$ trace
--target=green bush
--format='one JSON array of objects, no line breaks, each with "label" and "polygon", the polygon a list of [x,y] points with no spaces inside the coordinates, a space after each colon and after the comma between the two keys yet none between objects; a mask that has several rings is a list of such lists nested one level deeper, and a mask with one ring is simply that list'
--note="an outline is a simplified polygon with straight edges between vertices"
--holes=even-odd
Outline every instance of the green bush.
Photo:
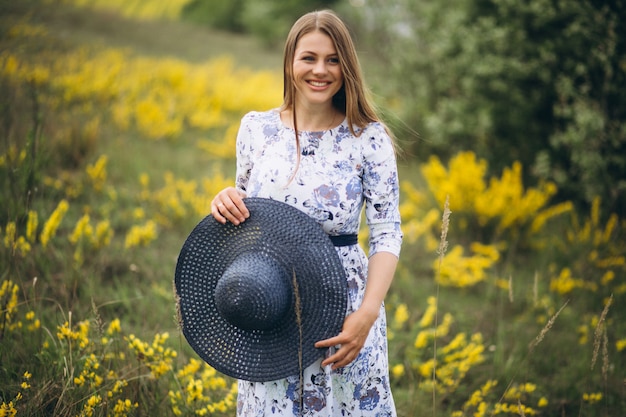
[{"label": "green bush", "polygon": [[626,11],[623,2],[607,2],[586,0],[545,0],[529,2],[468,0],[456,2],[452,9],[447,2],[428,0],[392,5],[388,2],[368,2],[368,7],[351,8],[367,49],[373,50],[372,56],[380,56],[381,90],[395,98],[390,104],[420,136],[411,150],[423,161],[433,152],[445,160],[460,151],[473,150],[479,157],[487,159],[495,173],[516,160],[526,166],[525,181],[532,184],[545,179],[555,182],[561,190],[558,198],[571,200],[581,206],[589,206],[594,196],[600,195],[608,210],[623,211],[626,206],[626,133],[626,74],[624,70],[626,51],[626,32],[622,24]]},{"label": "green bush", "polygon": [[182,11],[182,19],[195,23],[234,32],[242,32],[244,28],[241,18],[245,5],[249,2],[246,0],[231,0],[227,1],[219,0],[193,0],[186,4]]},{"label": "green bush", "polygon": [[308,12],[332,7],[338,0],[257,0],[253,1],[243,0],[224,1],[220,0],[193,0],[183,8],[182,16],[184,20],[234,32],[246,32],[256,36],[269,46],[281,45],[289,29],[298,17]]}]

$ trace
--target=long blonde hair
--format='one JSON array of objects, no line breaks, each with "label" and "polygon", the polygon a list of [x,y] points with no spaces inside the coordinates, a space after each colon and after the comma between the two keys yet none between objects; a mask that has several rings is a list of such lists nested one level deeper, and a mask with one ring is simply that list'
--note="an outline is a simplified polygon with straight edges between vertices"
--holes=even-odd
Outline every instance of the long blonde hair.
[{"label": "long blonde hair", "polygon": [[349,128],[353,135],[358,136],[357,128],[364,128],[367,124],[380,120],[369,97],[364,82],[360,65],[352,39],[346,26],[340,18],[333,12],[329,10],[322,10],[308,13],[299,18],[292,27],[286,39],[284,50],[284,80],[283,101],[281,111],[291,109],[297,139],[298,134],[295,107],[295,99],[296,91],[293,75],[293,64],[298,41],[305,35],[318,30],[330,37],[336,49],[343,77],[343,85],[333,98],[333,106],[346,116]]}]

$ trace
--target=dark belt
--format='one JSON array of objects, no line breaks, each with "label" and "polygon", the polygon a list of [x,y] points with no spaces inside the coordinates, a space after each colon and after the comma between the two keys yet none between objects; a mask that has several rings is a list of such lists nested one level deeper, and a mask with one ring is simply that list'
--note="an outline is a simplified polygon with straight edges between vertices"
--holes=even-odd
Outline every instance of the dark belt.
[{"label": "dark belt", "polygon": [[335,247],[347,246],[354,245],[358,243],[358,235],[356,234],[346,234],[342,235],[334,235],[336,236],[329,235],[329,237],[331,241]]}]

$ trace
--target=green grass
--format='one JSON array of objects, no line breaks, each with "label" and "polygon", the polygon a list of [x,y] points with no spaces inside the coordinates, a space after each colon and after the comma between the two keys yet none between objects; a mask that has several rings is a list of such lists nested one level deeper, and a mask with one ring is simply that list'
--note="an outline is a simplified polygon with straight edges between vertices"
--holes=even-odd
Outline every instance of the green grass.
[{"label": "green grass", "polygon": [[94,46],[101,46],[121,48],[130,48],[138,54],[161,57],[170,56],[196,63],[224,55],[232,55],[241,65],[256,69],[271,69],[280,70],[282,66],[282,51],[269,49],[260,42],[247,36],[213,30],[209,28],[176,21],[140,21],[129,19],[110,13],[82,9],[60,4],[55,6],[41,5],[35,13],[35,22],[39,21],[46,25],[54,34],[72,45],[88,44]]}]

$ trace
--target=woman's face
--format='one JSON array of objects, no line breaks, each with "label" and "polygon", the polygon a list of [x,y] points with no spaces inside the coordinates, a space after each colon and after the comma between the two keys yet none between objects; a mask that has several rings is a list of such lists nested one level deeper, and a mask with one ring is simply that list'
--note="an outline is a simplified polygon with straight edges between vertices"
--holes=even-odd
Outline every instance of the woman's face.
[{"label": "woman's face", "polygon": [[325,104],[332,105],[332,98],[339,90],[343,84],[343,77],[338,55],[334,45],[330,37],[322,32],[316,31],[302,36],[296,46],[293,64],[293,80],[296,90],[296,100],[306,105],[321,105]]}]

